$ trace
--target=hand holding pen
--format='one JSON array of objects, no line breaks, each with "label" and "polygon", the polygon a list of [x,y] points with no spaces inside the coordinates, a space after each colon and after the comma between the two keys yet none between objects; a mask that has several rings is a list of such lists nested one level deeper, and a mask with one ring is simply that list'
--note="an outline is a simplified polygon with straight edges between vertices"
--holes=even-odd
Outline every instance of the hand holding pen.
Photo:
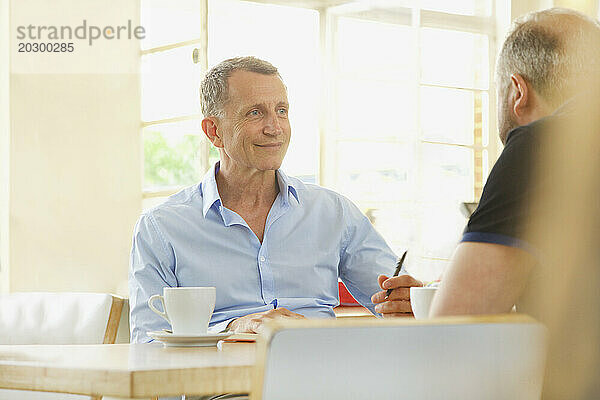
[{"label": "hand holding pen", "polygon": [[383,290],[374,294],[370,300],[376,305],[375,311],[381,313],[385,317],[412,316],[412,310],[410,304],[410,287],[417,286],[423,286],[423,283],[417,280],[411,276],[406,274],[398,275],[401,271],[407,252],[405,252],[398,262],[394,275],[390,278],[382,274],[378,278],[379,285]]},{"label": "hand holding pen", "polygon": [[[402,268],[403,264],[407,254],[407,251],[405,251],[402,256],[400,260],[398,261],[393,277],[397,277]],[[387,300],[391,294],[393,290],[393,289],[389,288],[391,289],[387,289],[385,299]]]}]

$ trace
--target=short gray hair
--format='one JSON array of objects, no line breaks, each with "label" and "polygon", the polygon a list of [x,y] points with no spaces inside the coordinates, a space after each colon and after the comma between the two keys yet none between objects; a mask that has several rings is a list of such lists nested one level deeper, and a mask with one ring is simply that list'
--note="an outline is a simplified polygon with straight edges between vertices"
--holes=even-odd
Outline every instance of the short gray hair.
[{"label": "short gray hair", "polygon": [[228,78],[237,70],[242,70],[267,75],[276,75],[280,77],[278,69],[268,62],[252,56],[246,57],[238,57],[225,60],[221,62],[209,70],[205,76],[200,86],[200,95],[201,109],[204,117],[214,116],[219,117],[223,117],[224,106],[229,99],[228,82]]},{"label": "short gray hair", "polygon": [[574,95],[579,86],[599,73],[600,69],[600,26],[598,22],[576,11],[559,8],[551,9],[531,13],[515,21],[504,43],[498,58],[497,67],[497,78],[499,89],[504,92],[509,85],[511,74],[518,73],[530,84],[536,92],[550,104],[557,107]]}]

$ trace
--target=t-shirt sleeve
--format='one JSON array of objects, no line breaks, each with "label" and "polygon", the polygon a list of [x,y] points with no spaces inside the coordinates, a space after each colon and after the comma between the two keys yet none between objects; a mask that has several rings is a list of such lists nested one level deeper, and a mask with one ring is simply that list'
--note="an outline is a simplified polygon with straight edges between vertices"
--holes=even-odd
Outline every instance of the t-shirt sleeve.
[{"label": "t-shirt sleeve", "polygon": [[491,172],[485,185],[478,207],[471,216],[465,229],[462,242],[479,242],[499,244],[514,247],[518,247],[528,251],[533,250],[526,240],[526,223],[527,211],[533,189],[530,179],[534,165],[533,161],[537,152],[537,139],[531,127],[525,126],[512,131],[507,144]]}]

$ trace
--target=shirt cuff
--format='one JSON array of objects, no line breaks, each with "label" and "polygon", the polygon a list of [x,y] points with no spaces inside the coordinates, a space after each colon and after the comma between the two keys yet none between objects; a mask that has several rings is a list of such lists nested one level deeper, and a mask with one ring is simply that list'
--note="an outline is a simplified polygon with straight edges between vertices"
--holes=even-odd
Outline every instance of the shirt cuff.
[{"label": "shirt cuff", "polygon": [[214,334],[219,333],[225,331],[227,327],[227,326],[234,320],[238,318],[232,318],[215,324],[211,326],[209,326],[208,331],[208,333]]}]

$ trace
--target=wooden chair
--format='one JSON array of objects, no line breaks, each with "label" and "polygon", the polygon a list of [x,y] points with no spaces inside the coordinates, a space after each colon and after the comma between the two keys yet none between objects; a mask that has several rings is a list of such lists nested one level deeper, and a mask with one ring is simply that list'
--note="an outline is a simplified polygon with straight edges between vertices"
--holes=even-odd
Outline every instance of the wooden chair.
[{"label": "wooden chair", "polygon": [[297,399],[494,399],[540,400],[544,371],[546,344],[546,328],[527,316],[513,314],[487,317],[449,318],[426,321],[417,321],[412,319],[374,320],[365,319],[276,321],[267,326],[266,334],[258,343],[258,363],[251,396],[252,400]]},{"label": "wooden chair", "polygon": [[[20,292],[0,295],[0,345],[33,344],[111,344],[115,342],[124,302],[123,298],[111,294],[89,293],[58,293]],[[0,390],[0,399],[13,400],[75,400],[90,399],[88,396],[11,390]]]}]

